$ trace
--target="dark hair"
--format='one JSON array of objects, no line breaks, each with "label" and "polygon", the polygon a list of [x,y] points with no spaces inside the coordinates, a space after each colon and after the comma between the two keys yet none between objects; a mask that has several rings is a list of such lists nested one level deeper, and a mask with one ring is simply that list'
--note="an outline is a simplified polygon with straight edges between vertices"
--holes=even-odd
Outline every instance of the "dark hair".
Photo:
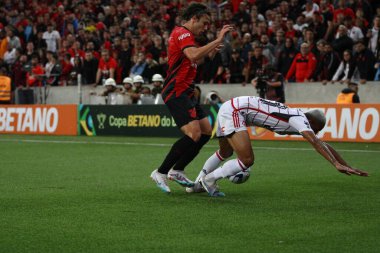
[{"label": "dark hair", "polygon": [[182,18],[187,21],[191,19],[191,18],[195,16],[199,19],[202,15],[206,15],[210,16],[211,14],[207,7],[207,6],[204,5],[199,3],[192,3],[186,8],[182,14]]},{"label": "dark hair", "polygon": [[354,66],[355,62],[354,64],[354,60],[352,56],[352,51],[348,49],[344,50],[343,54],[345,53],[349,53],[350,57],[350,59],[347,63],[344,59],[344,58],[342,59],[344,68],[346,68],[346,67],[348,63],[350,67],[353,66]]},{"label": "dark hair", "polygon": [[350,54],[351,57],[352,55],[352,51],[348,49],[346,49],[345,51],[344,49],[343,55],[345,52]]},{"label": "dark hair", "polygon": [[360,44],[364,45],[365,47],[366,44],[364,40],[363,39],[359,39],[359,40],[355,42],[355,45]]},{"label": "dark hair", "polygon": [[39,55],[38,54],[34,52],[35,53],[32,53],[31,57],[32,59],[35,58],[39,60]]}]

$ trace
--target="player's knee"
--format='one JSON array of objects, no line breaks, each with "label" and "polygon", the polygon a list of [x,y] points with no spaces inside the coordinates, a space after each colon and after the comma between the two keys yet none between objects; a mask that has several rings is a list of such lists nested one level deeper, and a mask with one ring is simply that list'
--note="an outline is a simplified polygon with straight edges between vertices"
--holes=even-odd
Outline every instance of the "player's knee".
[{"label": "player's knee", "polygon": [[202,133],[205,135],[210,135],[211,137],[212,133],[212,128],[209,124],[208,126],[204,127],[201,128]]},{"label": "player's knee", "polygon": [[248,157],[243,157],[238,159],[243,163],[246,168],[247,168],[251,167],[254,163],[254,157],[252,156],[246,156]]},{"label": "player's knee", "polygon": [[207,129],[206,132],[205,130],[203,134],[206,135],[210,135],[211,137],[212,133],[212,129]]},{"label": "player's knee", "polygon": [[187,134],[194,142],[198,142],[200,140],[201,136],[201,132],[199,131],[190,131],[192,132],[188,132]]},{"label": "player's knee", "polygon": [[232,149],[230,150],[219,150],[219,155],[224,159],[226,159],[232,156],[233,155],[233,151]]}]

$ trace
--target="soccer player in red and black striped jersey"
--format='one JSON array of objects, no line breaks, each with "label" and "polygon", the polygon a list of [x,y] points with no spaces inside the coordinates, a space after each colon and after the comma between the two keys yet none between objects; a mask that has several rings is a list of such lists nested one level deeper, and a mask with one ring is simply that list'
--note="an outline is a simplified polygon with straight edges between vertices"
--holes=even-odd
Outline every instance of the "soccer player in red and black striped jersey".
[{"label": "soccer player in red and black striped jersey", "polygon": [[[196,181],[192,191],[187,189],[188,192],[201,192],[200,183],[210,196],[224,196],[224,194],[217,189],[216,180],[234,175],[242,171],[248,171],[254,162],[254,156],[249,135],[247,131],[247,126],[258,126],[280,134],[296,134],[301,135],[328,161],[340,172],[349,175],[368,176],[367,172],[356,169],[347,164],[339,154],[328,144],[319,139],[316,134],[324,128],[326,120],[324,114],[319,110],[313,110],[303,113],[299,108],[291,108],[281,103],[251,96],[240,96],[232,99],[226,102],[220,107],[217,118],[218,126],[216,135],[219,139],[219,150],[214,153],[206,162]],[[232,155],[234,150],[238,158],[228,161],[218,168],[221,162]]]},{"label": "soccer player in red and black striped jersey", "polygon": [[167,184],[167,178],[176,182],[183,186],[192,186],[195,184],[184,175],[184,169],[195,157],[203,146],[210,138],[212,129],[206,115],[197,103],[194,94],[194,80],[196,76],[197,66],[203,61],[205,57],[213,57],[221,48],[225,34],[233,28],[229,25],[223,26],[216,39],[202,47],[198,47],[195,41],[195,36],[201,35],[207,28],[210,22],[210,13],[208,9],[205,5],[198,3],[193,3],[187,7],[182,16],[185,22],[182,26],[178,26],[174,28],[169,38],[168,45],[168,60],[169,68],[162,92],[162,97],[177,125],[184,134],[184,136],[175,142],[160,167],[152,172],[151,177],[162,191],[170,194],[170,189]]}]

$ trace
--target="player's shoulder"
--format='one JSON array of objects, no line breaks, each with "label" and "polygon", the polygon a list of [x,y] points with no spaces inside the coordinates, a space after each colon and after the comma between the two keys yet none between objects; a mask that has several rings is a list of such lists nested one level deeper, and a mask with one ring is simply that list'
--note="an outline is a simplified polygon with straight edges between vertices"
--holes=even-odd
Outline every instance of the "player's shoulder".
[{"label": "player's shoulder", "polygon": [[176,26],[173,30],[173,32],[179,33],[186,32],[190,32],[186,27],[182,26]]},{"label": "player's shoulder", "polygon": [[178,40],[182,40],[189,37],[193,37],[191,31],[186,28],[182,26],[177,26],[173,29],[172,33],[172,37],[176,37]]}]

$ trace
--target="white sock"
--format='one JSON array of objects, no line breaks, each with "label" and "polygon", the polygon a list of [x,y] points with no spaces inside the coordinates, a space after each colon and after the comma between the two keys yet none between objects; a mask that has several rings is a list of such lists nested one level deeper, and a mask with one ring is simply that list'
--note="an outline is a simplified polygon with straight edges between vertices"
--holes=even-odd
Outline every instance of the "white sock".
[{"label": "white sock", "polygon": [[197,181],[198,181],[204,176],[217,169],[220,164],[220,163],[224,161],[224,158],[219,154],[219,150],[218,150],[212,155],[211,155],[205,163],[196,180]]},{"label": "white sock", "polygon": [[217,150],[213,155],[209,157],[209,158],[205,163],[203,167],[203,173],[204,171],[207,175],[208,174],[216,169],[217,169],[221,162],[223,162],[225,159],[219,154],[219,150]]},{"label": "white sock", "polygon": [[248,169],[239,159],[233,159],[228,161],[223,165],[212,172],[208,174],[205,178],[208,182],[216,181],[222,178],[228,177],[229,176],[234,175],[240,171]]}]

